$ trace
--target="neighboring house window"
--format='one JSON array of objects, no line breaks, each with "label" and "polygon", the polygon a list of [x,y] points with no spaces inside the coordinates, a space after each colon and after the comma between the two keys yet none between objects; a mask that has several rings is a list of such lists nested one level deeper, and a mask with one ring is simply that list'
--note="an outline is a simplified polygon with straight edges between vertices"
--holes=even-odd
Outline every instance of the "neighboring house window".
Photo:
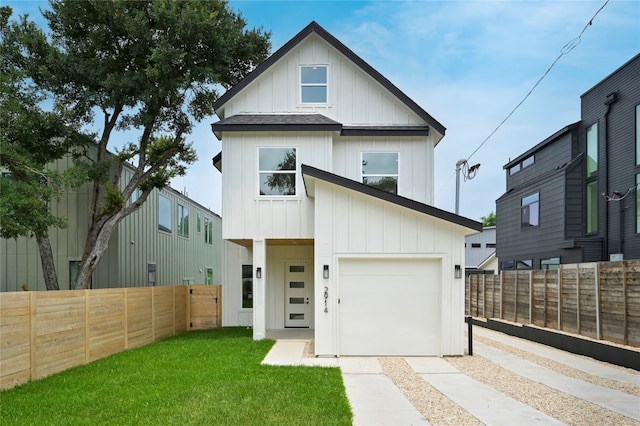
[{"label": "neighboring house window", "polygon": [[206,244],[212,244],[213,240],[213,224],[212,220],[207,217],[204,217],[204,239]]},{"label": "neighboring house window", "polygon": [[636,198],[636,233],[640,233],[640,174],[637,174],[636,177],[636,192],[635,190]]},{"label": "neighboring house window", "polygon": [[520,171],[521,170],[535,163],[535,156],[533,155],[531,156],[526,158],[520,162],[509,168],[509,175],[513,175]]},{"label": "neighboring house window", "polygon": [[522,228],[535,227],[539,225],[539,193],[536,193],[523,198],[522,197],[521,206],[521,224]]},{"label": "neighboring house window", "polygon": [[131,204],[135,204],[135,203],[139,198],[139,189],[135,188],[131,194],[130,201]]},{"label": "neighboring house window", "polygon": [[[69,261],[69,290],[74,290],[76,287],[81,261]],[[89,288],[92,288],[92,278],[91,276]]]},{"label": "neighboring house window", "polygon": [[496,243],[486,243],[486,248],[496,248]]},{"label": "neighboring house window", "polygon": [[312,66],[300,66],[300,87],[301,103],[327,104],[328,95],[328,66],[324,65],[316,65]]},{"label": "neighboring house window", "polygon": [[200,233],[201,231],[201,216],[198,212],[197,214],[197,232]]},{"label": "neighboring house window", "polygon": [[586,192],[586,233],[590,234],[598,232],[598,202],[599,198],[598,191],[598,180],[587,183]]},{"label": "neighboring house window", "polygon": [[156,275],[157,265],[154,263],[148,263],[147,272],[148,281],[147,285],[150,286],[155,286],[157,282],[157,273]]},{"label": "neighboring house window", "polygon": [[191,285],[195,284],[195,278],[183,278],[182,283],[184,285]]},{"label": "neighboring house window", "polygon": [[481,248],[481,243],[472,243],[471,246],[473,248]]},{"label": "neighboring house window", "polygon": [[189,208],[178,203],[177,217],[178,221],[178,235],[185,237],[189,237]]},{"label": "neighboring house window", "polygon": [[259,193],[263,196],[292,196],[296,195],[296,148],[259,148],[258,153],[259,159],[258,163],[259,173]]},{"label": "neighboring house window", "polygon": [[598,168],[598,125],[599,124],[595,123],[588,127],[586,131],[587,157],[587,177],[591,177],[597,174]]},{"label": "neighboring house window", "polygon": [[635,113],[636,121],[636,165],[640,165],[640,104],[636,106],[636,115]]},{"label": "neighboring house window", "polygon": [[533,263],[531,259],[526,259],[528,260],[518,260],[516,264],[516,269],[532,269],[532,267]]},{"label": "neighboring house window", "polygon": [[377,188],[390,193],[397,194],[398,184],[398,152],[363,152],[361,161],[362,167],[362,182],[367,185]]},{"label": "neighboring house window", "polygon": [[168,198],[162,195],[159,195],[158,200],[158,229],[167,232],[172,232],[172,216],[171,199]]},{"label": "neighboring house window", "polygon": [[213,268],[206,268],[205,284],[208,285],[213,285]]},{"label": "neighboring house window", "polygon": [[559,268],[560,262],[560,258],[559,257],[555,257],[553,258],[543,259],[541,260],[540,269],[543,270],[558,270]]},{"label": "neighboring house window", "polygon": [[242,308],[253,308],[253,265],[242,265]]},{"label": "neighboring house window", "polygon": [[515,262],[513,261],[502,261],[501,264],[501,269],[504,270],[511,270],[515,269]]}]

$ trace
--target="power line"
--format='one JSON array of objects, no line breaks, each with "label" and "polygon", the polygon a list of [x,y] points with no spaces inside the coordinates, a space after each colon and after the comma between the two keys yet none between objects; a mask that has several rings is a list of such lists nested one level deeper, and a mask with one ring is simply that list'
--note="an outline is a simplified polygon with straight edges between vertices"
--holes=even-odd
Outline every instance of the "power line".
[{"label": "power line", "polygon": [[581,41],[582,36],[588,27],[592,25],[595,18],[610,1],[606,0],[604,4],[599,8],[585,26],[577,37],[571,40],[563,46],[558,57],[557,57],[524,97],[501,122],[480,144],[467,158],[467,161],[488,141],[517,110],[527,99],[560,59],[576,47]]}]

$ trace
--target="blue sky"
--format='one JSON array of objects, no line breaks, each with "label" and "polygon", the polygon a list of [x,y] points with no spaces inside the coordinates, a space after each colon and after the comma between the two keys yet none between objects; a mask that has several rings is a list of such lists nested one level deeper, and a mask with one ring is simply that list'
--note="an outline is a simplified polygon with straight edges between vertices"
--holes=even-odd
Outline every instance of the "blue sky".
[{"label": "blue sky", "polygon": [[[580,95],[625,63],[640,51],[640,0],[610,0],[586,29],[575,48],[563,56],[523,104],[473,156],[469,157],[519,103],[559,55],[564,45],[575,39],[606,0],[555,1],[400,1],[385,0],[371,1],[279,1],[239,0],[228,4],[245,18],[249,27],[261,27],[272,32],[272,47],[274,52],[310,22],[316,21],[397,86],[447,128],[446,135],[435,150],[435,206],[453,212],[455,204],[455,165],[458,160],[469,158],[470,164],[481,163],[480,170],[473,180],[460,183],[460,214],[476,220],[495,210],[495,201],[505,190],[504,164],[565,126],[580,119]],[[197,126],[191,137],[200,158],[186,176],[171,182],[174,189],[186,190],[191,198],[216,212],[221,213],[220,190],[220,175],[211,165],[211,158],[219,152],[220,145],[209,129],[213,117]],[[44,1],[2,1],[19,13],[30,13],[34,18],[39,15],[38,7],[47,7]]]}]

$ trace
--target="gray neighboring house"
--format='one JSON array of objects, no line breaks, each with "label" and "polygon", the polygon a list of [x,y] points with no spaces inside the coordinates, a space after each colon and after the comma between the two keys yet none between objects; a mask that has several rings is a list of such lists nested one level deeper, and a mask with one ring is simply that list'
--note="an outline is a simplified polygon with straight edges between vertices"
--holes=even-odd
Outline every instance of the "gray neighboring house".
[{"label": "gray neighboring house", "polygon": [[[140,209],[125,218],[111,236],[108,249],[102,257],[92,278],[92,288],[105,288],[155,286],[187,284],[221,284],[222,254],[221,217],[172,188],[167,187],[161,190],[154,190]],[[51,201],[52,214],[68,218],[67,229],[50,228],[50,233],[60,290],[74,289],[90,218],[90,186],[86,185],[76,190],[66,192],[59,201]],[[26,283],[30,290],[46,290],[37,245],[34,238],[0,239],[0,291],[22,291],[21,286]],[[70,159],[63,159],[56,162],[54,167],[60,171],[70,167]],[[122,188],[133,173],[132,169],[125,165],[121,184]]]},{"label": "gray neighboring house", "polygon": [[496,226],[485,226],[481,233],[470,235],[465,237],[465,273],[486,273],[490,274],[497,273],[498,269],[498,262],[496,254]]},{"label": "gray neighboring house", "polygon": [[640,258],[640,199],[637,189],[640,182],[640,53],[590,89],[581,96],[581,120],[563,128],[505,165],[506,177],[506,192],[496,201],[497,229],[497,250],[501,270],[516,269],[556,269],[560,264]]}]

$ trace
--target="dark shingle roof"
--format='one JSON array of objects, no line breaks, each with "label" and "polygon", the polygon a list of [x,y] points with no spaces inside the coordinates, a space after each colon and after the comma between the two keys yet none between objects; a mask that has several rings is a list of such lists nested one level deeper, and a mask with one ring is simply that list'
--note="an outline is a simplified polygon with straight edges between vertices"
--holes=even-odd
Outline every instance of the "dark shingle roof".
[{"label": "dark shingle roof", "polygon": [[218,139],[220,139],[220,132],[225,131],[340,131],[342,127],[341,123],[335,121],[320,114],[237,114],[221,120],[212,124],[212,130]]},{"label": "dark shingle roof", "polygon": [[303,164],[301,170],[303,177],[307,176],[318,179],[364,194],[428,215],[454,224],[478,231],[482,231],[483,227],[481,223],[465,217],[404,197],[384,191],[350,179],[319,169]]},{"label": "dark shingle roof", "polygon": [[345,56],[404,103],[411,110],[442,135],[444,136],[446,128],[405,94],[386,78],[351,50],[314,21],[312,22],[268,58],[247,76],[221,96],[214,104],[214,109],[217,111],[223,107],[225,103],[258,77],[281,58],[312,33],[316,34]]}]

